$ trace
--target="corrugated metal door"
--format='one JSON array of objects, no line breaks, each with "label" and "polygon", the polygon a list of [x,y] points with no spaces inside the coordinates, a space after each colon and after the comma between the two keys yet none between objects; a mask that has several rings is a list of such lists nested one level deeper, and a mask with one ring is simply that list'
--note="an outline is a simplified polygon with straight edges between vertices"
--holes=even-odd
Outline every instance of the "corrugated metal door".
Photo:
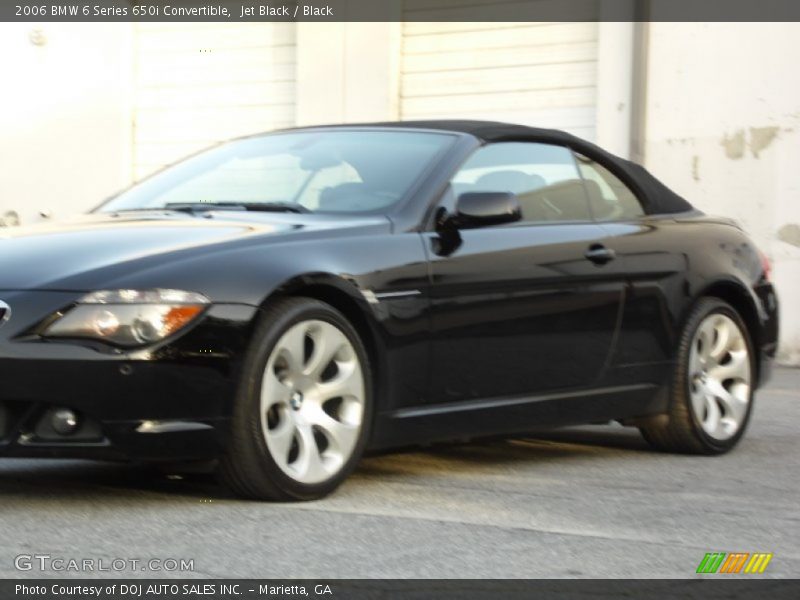
[{"label": "corrugated metal door", "polygon": [[237,136],[293,125],[295,121],[295,25],[291,23],[185,24],[154,23],[137,25],[135,52],[135,85],[133,175],[137,180],[163,166],[216,142]]},{"label": "corrugated metal door", "polygon": [[[464,118],[499,120],[529,125],[562,129],[589,139],[595,136],[595,114],[598,28],[596,23],[489,23],[405,22],[403,28],[401,87],[401,115],[403,119]],[[406,10],[413,10],[415,4],[406,2]]]}]

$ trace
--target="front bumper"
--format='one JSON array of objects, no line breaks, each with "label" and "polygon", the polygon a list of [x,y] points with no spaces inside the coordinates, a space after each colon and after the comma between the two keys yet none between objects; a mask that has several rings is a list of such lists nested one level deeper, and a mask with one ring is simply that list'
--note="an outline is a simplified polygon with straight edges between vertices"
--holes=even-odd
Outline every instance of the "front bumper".
[{"label": "front bumper", "polygon": [[[216,457],[224,447],[236,390],[240,363],[247,346],[257,308],[244,305],[213,305],[192,329],[156,347],[126,352],[89,343],[47,341],[24,334],[33,323],[73,301],[73,294],[57,292],[0,292],[0,297],[13,307],[13,317],[0,328],[0,456],[69,457],[149,460],[186,460]],[[77,415],[77,427],[66,435],[53,425],[56,412],[67,410]]]}]

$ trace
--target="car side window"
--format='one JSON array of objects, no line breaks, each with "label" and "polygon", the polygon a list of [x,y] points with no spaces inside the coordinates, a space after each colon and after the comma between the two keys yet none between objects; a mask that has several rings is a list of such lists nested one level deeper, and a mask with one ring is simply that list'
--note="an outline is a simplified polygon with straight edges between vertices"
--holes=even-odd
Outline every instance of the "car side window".
[{"label": "car side window", "polygon": [[590,204],[595,220],[600,221],[628,220],[638,218],[646,214],[642,206],[635,194],[618,178],[606,168],[592,159],[576,153],[576,158],[580,171],[584,179]]},{"label": "car side window", "polygon": [[532,223],[575,221],[587,221],[592,219],[582,178],[571,151],[563,147],[546,144],[523,142],[500,142],[481,147],[470,157],[451,181],[452,200],[467,192],[509,192],[515,194],[521,206],[523,222]]}]

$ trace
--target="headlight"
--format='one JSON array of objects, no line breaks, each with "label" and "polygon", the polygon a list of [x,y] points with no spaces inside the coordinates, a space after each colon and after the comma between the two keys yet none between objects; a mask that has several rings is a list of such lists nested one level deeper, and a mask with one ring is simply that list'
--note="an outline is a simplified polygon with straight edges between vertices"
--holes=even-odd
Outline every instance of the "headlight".
[{"label": "headlight", "polygon": [[43,336],[53,338],[86,338],[99,340],[121,346],[132,347],[150,344],[164,339],[185,327],[202,314],[209,303],[208,299],[197,293],[175,290],[113,290],[93,292],[81,298],[75,307],[60,316],[45,329]]}]

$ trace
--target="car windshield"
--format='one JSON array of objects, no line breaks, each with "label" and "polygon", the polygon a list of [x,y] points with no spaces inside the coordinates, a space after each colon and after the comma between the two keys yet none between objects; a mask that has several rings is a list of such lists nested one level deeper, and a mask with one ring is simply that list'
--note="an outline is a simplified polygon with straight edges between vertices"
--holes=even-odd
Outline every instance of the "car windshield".
[{"label": "car windshield", "polygon": [[172,208],[179,209],[200,209],[216,205],[227,209],[274,210],[355,213],[383,212],[402,198],[424,171],[455,139],[451,134],[404,131],[317,130],[256,136],[227,143],[197,155],[160,172],[111,199],[96,210],[103,212]]}]

